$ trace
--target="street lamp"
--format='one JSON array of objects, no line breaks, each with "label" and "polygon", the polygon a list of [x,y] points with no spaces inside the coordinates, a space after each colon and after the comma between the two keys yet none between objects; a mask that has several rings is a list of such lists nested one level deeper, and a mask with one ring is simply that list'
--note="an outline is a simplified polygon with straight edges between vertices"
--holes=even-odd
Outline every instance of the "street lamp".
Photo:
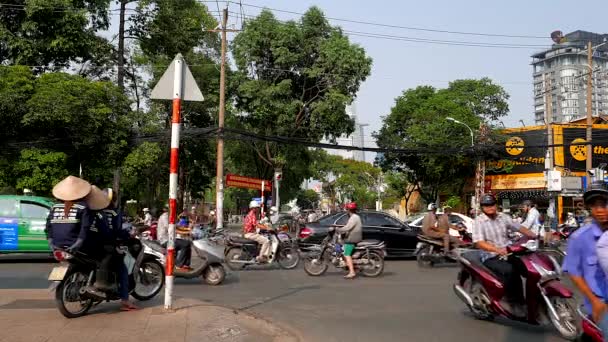
[{"label": "street lamp", "polygon": [[457,124],[463,125],[469,129],[471,138],[471,145],[473,148],[474,144],[474,134],[472,129],[466,124],[451,117],[446,117],[446,120],[453,122]]}]

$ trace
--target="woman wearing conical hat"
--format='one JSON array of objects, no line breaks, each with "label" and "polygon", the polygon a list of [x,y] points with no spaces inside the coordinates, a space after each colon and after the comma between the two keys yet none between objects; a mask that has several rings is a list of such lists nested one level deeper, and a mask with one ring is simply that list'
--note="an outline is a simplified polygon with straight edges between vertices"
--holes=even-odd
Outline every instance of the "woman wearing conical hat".
[{"label": "woman wearing conical hat", "polygon": [[77,177],[69,176],[55,185],[52,191],[54,197],[61,201],[52,207],[48,216],[45,231],[51,248],[60,248],[72,253],[78,251],[82,246],[92,223],[92,216],[84,200],[91,190],[91,185],[86,181]]}]

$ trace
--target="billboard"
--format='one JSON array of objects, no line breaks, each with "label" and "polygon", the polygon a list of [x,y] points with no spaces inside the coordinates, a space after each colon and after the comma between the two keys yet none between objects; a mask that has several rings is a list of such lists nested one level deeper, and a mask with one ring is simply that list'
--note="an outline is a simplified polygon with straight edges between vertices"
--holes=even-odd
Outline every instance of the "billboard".
[{"label": "billboard", "polygon": [[[558,163],[562,162],[563,167],[574,172],[579,171],[586,172],[586,157],[587,153],[586,149],[587,145],[581,144],[586,142],[586,128],[581,125],[576,126],[564,126],[557,128],[555,134],[556,138],[560,139],[564,146],[559,149],[563,157],[556,160]],[[605,125],[594,125],[592,136],[592,159],[593,167],[597,167],[602,163],[608,163],[608,128],[600,127]]]},{"label": "billboard", "polygon": [[486,162],[486,174],[490,175],[495,174],[511,174],[534,173],[543,172],[545,168],[545,162],[546,148],[542,147],[547,145],[547,137],[546,128],[542,126],[533,126],[535,127],[516,129],[508,129],[500,132],[506,136],[503,145],[499,151],[499,155],[505,159],[502,159]]}]

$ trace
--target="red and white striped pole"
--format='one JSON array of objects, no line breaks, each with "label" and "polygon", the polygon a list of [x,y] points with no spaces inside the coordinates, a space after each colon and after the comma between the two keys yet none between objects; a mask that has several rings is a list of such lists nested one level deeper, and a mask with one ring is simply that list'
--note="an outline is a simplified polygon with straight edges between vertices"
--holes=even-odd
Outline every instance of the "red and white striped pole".
[{"label": "red and white striped pole", "polygon": [[176,214],[177,204],[178,176],[178,162],[181,118],[181,102],[183,95],[183,75],[184,61],[180,54],[175,61],[173,91],[171,137],[170,169],[169,188],[169,221],[167,251],[166,264],[165,295],[164,308],[170,310],[172,306],[173,283],[174,279],[173,273],[175,264],[175,229],[177,213]]}]

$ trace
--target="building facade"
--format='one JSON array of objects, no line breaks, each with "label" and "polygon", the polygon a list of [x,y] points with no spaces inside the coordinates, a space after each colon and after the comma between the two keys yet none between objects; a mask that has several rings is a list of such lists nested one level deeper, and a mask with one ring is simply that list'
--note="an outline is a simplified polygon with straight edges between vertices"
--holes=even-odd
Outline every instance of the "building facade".
[{"label": "building facade", "polygon": [[[580,119],[586,116],[586,110],[587,78],[589,74],[587,45],[590,41],[594,47],[592,82],[593,86],[592,107],[592,112],[595,117],[608,112],[608,44],[603,44],[608,41],[608,34],[599,34],[583,31],[575,31],[566,35],[548,50],[532,55],[534,98],[534,120],[536,125],[543,125],[549,123],[563,123]],[[546,115],[548,110],[552,112]]]}]

